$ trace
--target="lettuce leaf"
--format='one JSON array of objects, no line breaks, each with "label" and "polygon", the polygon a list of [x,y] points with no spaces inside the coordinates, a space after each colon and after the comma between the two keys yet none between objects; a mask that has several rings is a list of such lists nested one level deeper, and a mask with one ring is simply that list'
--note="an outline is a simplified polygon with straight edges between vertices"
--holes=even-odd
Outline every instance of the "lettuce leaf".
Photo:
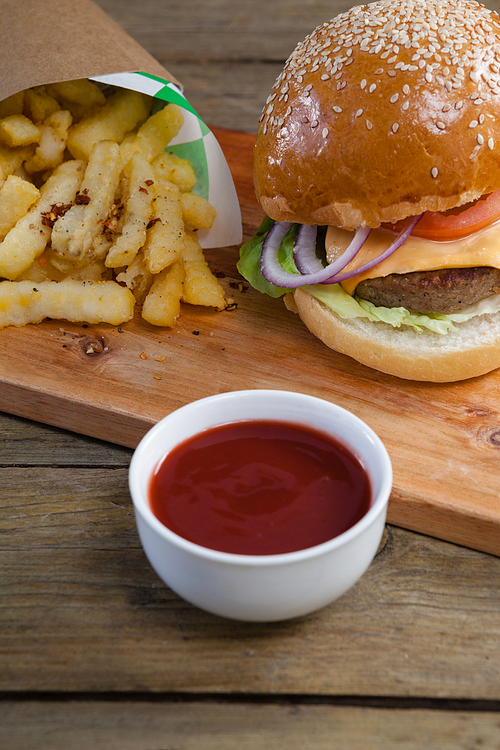
[{"label": "lettuce leaf", "polygon": [[[266,280],[263,276],[260,269],[260,260],[263,242],[269,231],[275,222],[266,216],[261,225],[251,239],[246,242],[240,249],[240,258],[237,264],[238,271],[254,288],[275,298],[283,295],[292,290],[275,286]],[[278,256],[280,264],[287,272],[298,273],[293,258],[293,249],[297,225],[293,225],[285,237],[281,245]]]},{"label": "lettuce leaf", "polygon": [[403,307],[394,308],[378,307],[366,300],[347,294],[339,283],[330,285],[320,285],[306,286],[302,288],[331,309],[342,318],[350,318],[363,317],[376,322],[383,322],[398,328],[404,325],[410,326],[420,333],[424,327],[438,334],[444,334],[456,328],[450,316],[435,314],[428,315],[411,313]]},{"label": "lettuce leaf", "polygon": [[[450,314],[421,314],[411,313],[403,307],[395,308],[379,307],[370,302],[349,294],[338,284],[327,284],[309,285],[302,288],[343,318],[363,317],[375,322],[381,322],[389,324],[396,328],[407,325],[419,332],[426,329],[442,335],[457,329],[456,325],[478,315],[500,312],[500,294],[485,299],[459,312]],[[264,278],[260,270],[260,257],[264,240],[268,232],[275,222],[266,216],[263,222],[255,234],[240,250],[240,259],[237,265],[238,271],[255,289],[276,298],[295,290],[276,287]],[[293,258],[293,248],[297,225],[293,225],[281,244],[278,258],[283,268],[291,273],[298,273]]]}]

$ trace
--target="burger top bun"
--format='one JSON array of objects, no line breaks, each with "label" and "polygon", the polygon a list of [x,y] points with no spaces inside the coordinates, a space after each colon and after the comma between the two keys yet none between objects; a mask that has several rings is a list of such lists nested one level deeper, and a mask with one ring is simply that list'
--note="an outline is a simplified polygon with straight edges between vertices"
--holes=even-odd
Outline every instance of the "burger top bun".
[{"label": "burger top bun", "polygon": [[356,7],[321,26],[299,44],[286,63],[265,106],[259,126],[254,153],[254,179],[257,195],[265,212],[274,220],[316,224],[330,224],[349,229],[394,221],[429,210],[442,211],[461,205],[500,188],[500,18],[496,13],[468,0],[384,0]]}]

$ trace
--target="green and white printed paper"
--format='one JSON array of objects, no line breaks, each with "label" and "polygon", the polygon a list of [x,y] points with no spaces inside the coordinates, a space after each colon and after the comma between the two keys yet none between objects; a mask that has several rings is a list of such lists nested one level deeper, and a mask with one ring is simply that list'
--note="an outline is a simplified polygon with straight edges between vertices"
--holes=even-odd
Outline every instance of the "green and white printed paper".
[{"label": "green and white printed paper", "polygon": [[179,133],[168,146],[168,150],[192,162],[197,178],[197,183],[193,191],[209,201],[218,214],[211,229],[198,231],[198,237],[203,248],[221,247],[240,244],[242,237],[241,213],[238,199],[230,171],[221,148],[214,135],[193,109],[178,86],[160,78],[144,73],[125,72],[102,76],[92,77],[94,81],[140,92],[154,97],[159,101],[175,103],[183,109],[184,123]]}]

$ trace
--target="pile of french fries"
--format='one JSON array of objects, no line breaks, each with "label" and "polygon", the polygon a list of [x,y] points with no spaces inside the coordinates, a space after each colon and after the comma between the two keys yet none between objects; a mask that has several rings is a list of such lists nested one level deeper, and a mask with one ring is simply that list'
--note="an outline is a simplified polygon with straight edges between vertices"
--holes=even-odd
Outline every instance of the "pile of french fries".
[{"label": "pile of french fries", "polygon": [[193,192],[197,180],[192,164],[165,149],[184,123],[180,108],[171,103],[152,113],[153,98],[134,91],[113,88],[105,93],[96,83],[84,79],[31,88],[0,102],[0,280],[0,328],[39,322],[45,318],[62,319],[76,322],[122,324],[130,319],[139,305],[143,319],[152,325],[174,327],[182,302],[222,309],[227,305],[223,289],[207,265],[195,231],[212,227],[216,212],[208,202]]}]

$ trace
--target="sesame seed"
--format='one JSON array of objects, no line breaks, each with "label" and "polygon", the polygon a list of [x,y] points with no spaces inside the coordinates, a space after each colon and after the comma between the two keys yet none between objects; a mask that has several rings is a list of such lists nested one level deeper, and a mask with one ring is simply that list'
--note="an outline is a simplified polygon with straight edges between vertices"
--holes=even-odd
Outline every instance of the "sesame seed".
[{"label": "sesame seed", "polygon": [[489,138],[488,140],[488,144],[487,144],[491,151],[494,147],[494,143],[493,138]]},{"label": "sesame seed", "polygon": [[436,123],[436,127],[441,130],[444,130],[446,127],[445,123],[441,122],[443,121],[439,121],[437,122]]},{"label": "sesame seed", "polygon": [[479,145],[483,145],[484,143],[484,137],[480,134],[478,134],[476,138],[477,141]]},{"label": "sesame seed", "polygon": [[360,117],[363,113],[363,109],[358,109],[355,115],[356,118]]},{"label": "sesame seed", "polygon": [[[500,96],[500,22],[496,13],[471,0],[401,0],[395,8],[392,0],[377,0],[369,4],[356,6],[317,28],[293,51],[264,106],[261,127],[266,130],[287,124],[287,118],[295,116],[289,111],[283,116],[290,102],[293,106],[299,90],[304,102],[313,88],[311,73],[318,70],[317,76],[334,90],[338,86],[338,102],[350,83],[343,71],[347,65],[357,63],[352,70],[375,70],[359,82],[360,89],[372,94],[376,89],[379,77],[384,73],[400,82],[397,90],[388,95],[393,104],[425,83],[433,90],[440,87],[459,100],[444,106],[441,111],[460,110],[465,103],[482,106],[487,96]],[[363,107],[366,126],[374,120],[377,105],[373,99]],[[358,68],[362,57],[372,55],[373,63]],[[485,116],[481,114],[471,121],[470,128],[484,122]],[[410,103],[404,102],[401,108],[406,112]],[[341,113],[343,109],[336,104],[333,111]],[[444,123],[439,120],[436,126],[444,130]],[[471,97],[470,88],[477,88]],[[332,78],[336,83],[327,83]]]},{"label": "sesame seed", "polygon": [[326,128],[323,128],[322,133],[323,138],[325,138],[327,137],[329,132],[328,128],[324,127]]},{"label": "sesame seed", "polygon": [[469,128],[474,128],[478,126],[478,121],[476,120],[472,120],[469,124]]},{"label": "sesame seed", "polygon": [[370,120],[366,120],[366,126],[368,130],[371,130],[373,126],[371,121]]},{"label": "sesame seed", "polygon": [[431,170],[431,175],[434,179],[437,178],[438,175],[438,171],[436,167],[433,167]]},{"label": "sesame seed", "polygon": [[399,124],[394,122],[391,129],[393,133],[395,133],[397,132],[399,128]]},{"label": "sesame seed", "polygon": [[336,113],[340,113],[342,112],[342,108],[339,106],[334,104],[333,109]]}]

